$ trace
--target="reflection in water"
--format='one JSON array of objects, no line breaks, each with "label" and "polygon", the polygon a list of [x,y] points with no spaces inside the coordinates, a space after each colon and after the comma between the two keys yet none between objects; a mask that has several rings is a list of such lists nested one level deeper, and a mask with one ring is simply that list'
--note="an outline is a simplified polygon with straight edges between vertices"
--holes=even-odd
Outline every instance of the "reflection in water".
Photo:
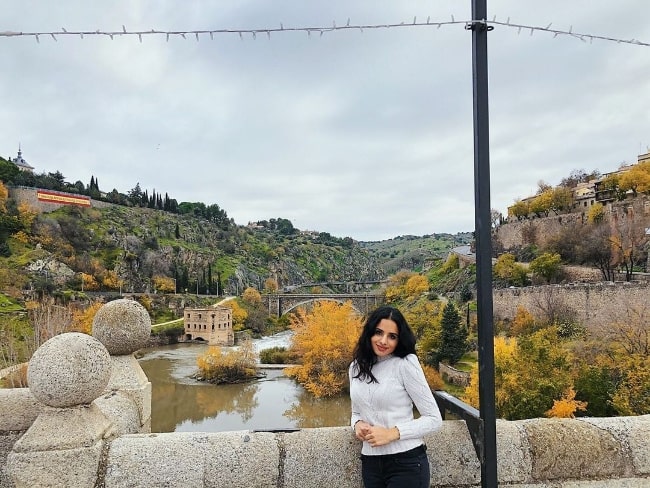
[{"label": "reflection in water", "polygon": [[[316,399],[279,370],[267,370],[266,378],[248,383],[229,385],[214,385],[197,381],[190,376],[197,371],[196,358],[207,350],[207,345],[189,344],[179,344],[140,350],[139,362],[152,384],[152,432],[178,432],[185,431],[204,432],[321,427],[349,425],[350,403],[347,395],[331,399]],[[267,338],[264,348],[269,347]]]}]

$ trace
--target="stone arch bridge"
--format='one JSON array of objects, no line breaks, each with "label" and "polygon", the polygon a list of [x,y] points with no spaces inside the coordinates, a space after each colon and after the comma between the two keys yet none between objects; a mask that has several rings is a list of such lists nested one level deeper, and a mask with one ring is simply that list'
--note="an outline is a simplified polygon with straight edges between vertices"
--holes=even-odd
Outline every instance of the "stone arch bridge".
[{"label": "stone arch bridge", "polygon": [[348,294],[322,293],[320,294],[265,294],[261,295],[262,301],[267,307],[269,315],[279,317],[295,309],[300,306],[307,305],[314,302],[327,300],[342,303],[351,301],[354,309],[364,315],[378,306],[382,301],[382,295],[374,294]]}]

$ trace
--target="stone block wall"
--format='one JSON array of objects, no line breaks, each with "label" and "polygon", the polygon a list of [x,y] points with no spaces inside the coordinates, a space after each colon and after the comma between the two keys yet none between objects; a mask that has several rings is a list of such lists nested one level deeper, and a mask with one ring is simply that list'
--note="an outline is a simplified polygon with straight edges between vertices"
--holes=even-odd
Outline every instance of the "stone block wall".
[{"label": "stone block wall", "polygon": [[511,320],[515,316],[518,307],[522,306],[535,316],[540,317],[546,307],[553,302],[557,305],[566,305],[577,314],[578,321],[583,325],[589,328],[598,328],[607,326],[613,322],[629,320],[631,315],[642,312],[650,305],[650,282],[615,282],[583,283],[516,288],[499,289],[493,290],[493,309],[495,320]]},{"label": "stone block wall", "polygon": [[[40,212],[50,212],[66,205],[56,203],[39,201],[37,197],[37,189],[29,187],[9,187],[9,197],[20,203],[25,203]],[[111,203],[90,199],[91,206],[97,208],[106,208],[112,205]]]},{"label": "stone block wall", "polygon": [[438,363],[438,369],[440,374],[444,380],[455,385],[465,387],[469,385],[470,381],[470,374],[466,372],[458,370],[448,365],[443,363]]},{"label": "stone block wall", "polygon": [[[521,221],[511,218],[496,230],[496,237],[506,251],[510,249],[516,248],[531,244],[543,247],[549,238],[554,236],[564,227],[569,226],[573,227],[587,224],[587,215],[585,211],[569,213],[544,217],[534,217]],[[640,195],[635,198],[629,198],[620,202],[611,202],[605,205],[605,219],[625,219],[627,215],[634,215],[635,219],[639,226],[650,227],[650,198],[646,195]]]}]

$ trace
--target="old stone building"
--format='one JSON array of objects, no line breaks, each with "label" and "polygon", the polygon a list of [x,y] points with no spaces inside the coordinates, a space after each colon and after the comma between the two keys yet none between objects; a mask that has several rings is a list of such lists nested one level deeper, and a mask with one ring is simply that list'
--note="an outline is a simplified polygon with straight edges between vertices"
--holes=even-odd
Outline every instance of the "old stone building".
[{"label": "old stone building", "polygon": [[232,327],[232,311],[230,308],[221,306],[214,306],[206,308],[188,308],[184,309],[184,334],[185,340],[202,340],[207,342],[211,345],[230,346],[234,345],[234,335]]}]

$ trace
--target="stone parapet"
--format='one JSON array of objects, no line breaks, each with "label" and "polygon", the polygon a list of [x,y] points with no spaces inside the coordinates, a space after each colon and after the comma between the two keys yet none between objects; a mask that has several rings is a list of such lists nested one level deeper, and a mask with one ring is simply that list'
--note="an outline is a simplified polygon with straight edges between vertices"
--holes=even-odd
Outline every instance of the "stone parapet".
[{"label": "stone parapet", "polygon": [[[350,427],[306,429],[295,432],[249,432],[146,434],[122,436],[111,443],[106,461],[104,483],[106,487],[174,486],[224,488],[272,487],[295,488],[319,488],[325,486],[357,488],[361,486],[360,471],[360,443],[354,439]],[[511,422],[497,421],[498,474],[500,486],[552,488],[585,487],[650,487],[650,416],[598,419],[537,419]],[[426,437],[431,465],[431,487],[480,487],[480,466],[464,421],[445,421],[441,430]]]}]

